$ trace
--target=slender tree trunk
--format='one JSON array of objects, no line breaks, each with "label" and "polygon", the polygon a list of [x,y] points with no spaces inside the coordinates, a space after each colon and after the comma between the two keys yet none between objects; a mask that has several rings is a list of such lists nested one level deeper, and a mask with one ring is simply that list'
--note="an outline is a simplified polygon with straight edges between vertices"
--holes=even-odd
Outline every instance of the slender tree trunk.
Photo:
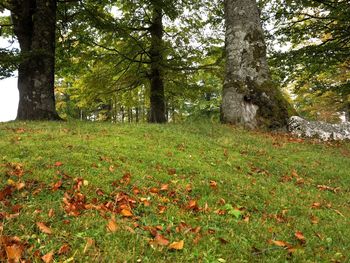
[{"label": "slender tree trunk", "polygon": [[162,13],[162,9],[155,4],[154,5],[153,10],[152,25],[150,29],[151,37],[151,46],[150,50],[151,62],[151,67],[150,80],[151,84],[150,93],[150,105],[149,122],[154,123],[165,123],[166,121],[164,86],[161,64],[162,60],[162,50],[163,32]]},{"label": "slender tree trunk", "polygon": [[22,59],[19,66],[18,75],[19,103],[17,117],[18,120],[56,120],[60,119],[55,108],[54,85],[55,57],[55,39],[56,17],[56,0],[11,0],[11,15],[14,26],[14,32],[18,39],[20,46]]},{"label": "slender tree trunk", "polygon": [[262,26],[256,0],[225,0],[226,38],[226,70],[225,81],[223,91],[223,100],[221,110],[221,119],[223,123],[242,124],[249,128],[269,128],[271,129],[285,127],[289,116],[288,111],[289,105],[283,97],[281,93],[272,82],[266,59],[266,48]]}]

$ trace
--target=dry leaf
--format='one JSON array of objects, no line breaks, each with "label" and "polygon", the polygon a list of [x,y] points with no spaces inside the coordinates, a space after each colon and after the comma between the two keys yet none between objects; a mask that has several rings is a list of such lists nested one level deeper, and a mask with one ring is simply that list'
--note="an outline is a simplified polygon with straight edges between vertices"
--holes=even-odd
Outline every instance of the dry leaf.
[{"label": "dry leaf", "polygon": [[59,255],[67,254],[70,250],[70,248],[69,244],[65,244],[61,246],[58,252]]},{"label": "dry leaf", "polygon": [[161,246],[165,246],[169,245],[169,240],[167,239],[163,236],[159,234],[157,234],[152,243],[154,243]]},{"label": "dry leaf", "polygon": [[288,242],[277,240],[270,240],[269,243],[273,244],[280,247],[291,247],[290,244],[286,243]]},{"label": "dry leaf", "polygon": [[51,218],[53,217],[55,213],[53,209],[51,208],[48,213],[48,217]]},{"label": "dry leaf", "polygon": [[40,258],[46,263],[48,263],[52,262],[53,259],[54,251],[50,251],[50,252]]},{"label": "dry leaf", "polygon": [[63,165],[63,163],[58,161],[56,162],[55,162],[54,166],[59,167]]},{"label": "dry leaf", "polygon": [[87,241],[83,251],[84,255],[85,254],[89,248],[95,244],[95,241],[91,238],[87,238]]},{"label": "dry leaf", "polygon": [[169,184],[162,184],[160,190],[163,191],[167,191],[169,188]]},{"label": "dry leaf", "polygon": [[14,244],[10,246],[5,246],[5,249],[7,256],[9,262],[13,261],[18,263],[21,258],[23,251],[23,247],[19,246],[21,245]]},{"label": "dry leaf", "polygon": [[171,243],[168,248],[174,250],[182,250],[184,246],[184,241],[182,240],[180,241]]},{"label": "dry leaf", "polygon": [[112,232],[112,233],[117,231],[118,227],[114,218],[113,218],[109,220],[107,225],[107,229],[111,232]]},{"label": "dry leaf", "polygon": [[295,232],[295,236],[302,244],[306,243],[306,240],[302,232],[301,231],[297,231]]},{"label": "dry leaf", "polygon": [[122,209],[121,214],[126,217],[130,217],[133,216],[132,212],[130,210],[126,209]]},{"label": "dry leaf", "polygon": [[212,180],[209,182],[211,188],[214,188],[212,189],[217,188],[217,182]]},{"label": "dry leaf", "polygon": [[45,223],[41,222],[37,222],[36,224],[40,230],[42,232],[48,234],[52,234],[52,230],[47,226],[46,227]]}]

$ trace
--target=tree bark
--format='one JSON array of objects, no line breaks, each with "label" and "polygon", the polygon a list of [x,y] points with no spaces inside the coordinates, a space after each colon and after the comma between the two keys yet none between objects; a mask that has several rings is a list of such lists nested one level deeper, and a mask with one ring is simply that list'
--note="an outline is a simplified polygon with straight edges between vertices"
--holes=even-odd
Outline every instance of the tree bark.
[{"label": "tree bark", "polygon": [[286,127],[289,115],[288,112],[288,104],[279,90],[272,82],[266,59],[266,46],[258,8],[256,0],[225,0],[226,42],[226,72],[223,90],[223,99],[221,109],[221,119],[223,123],[241,124],[249,128],[268,128],[272,129]]},{"label": "tree bark", "polygon": [[162,9],[154,3],[153,10],[152,24],[150,28],[151,38],[150,56],[151,62],[151,67],[150,80],[151,84],[150,93],[150,105],[149,122],[154,123],[166,123],[166,117],[164,87],[164,83],[163,79],[161,63],[163,58],[162,55],[163,28],[162,15]]},{"label": "tree bark", "polygon": [[18,71],[19,103],[17,117],[18,120],[60,120],[55,108],[54,85],[55,57],[55,40],[56,18],[56,11],[57,5],[56,0],[10,0],[11,15],[14,26],[14,32],[18,39],[21,50],[21,60]]}]

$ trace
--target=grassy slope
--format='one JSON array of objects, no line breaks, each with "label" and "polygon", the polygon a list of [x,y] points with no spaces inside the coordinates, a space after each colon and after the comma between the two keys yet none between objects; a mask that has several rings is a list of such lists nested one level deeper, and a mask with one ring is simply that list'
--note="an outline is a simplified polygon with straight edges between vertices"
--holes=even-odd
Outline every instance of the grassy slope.
[{"label": "grassy slope", "polygon": [[[0,189],[15,182],[26,182],[26,186],[1,202],[3,236],[18,236],[27,247],[23,257],[39,260],[42,255],[53,250],[55,260],[61,262],[68,259],[78,262],[135,262],[139,259],[145,262],[282,262],[289,259],[294,262],[328,262],[332,260],[343,262],[350,260],[350,211],[349,207],[350,163],[350,147],[348,143],[334,144],[307,142],[301,142],[281,136],[248,132],[230,127],[208,124],[172,125],[122,125],[87,123],[0,123]],[[132,210],[134,217],[128,219],[117,213],[115,217],[118,228],[115,232],[107,231],[106,226],[109,219],[113,217],[111,212],[93,209],[81,211],[80,215],[75,217],[67,214],[62,200],[65,192],[74,193],[74,177],[86,180],[80,191],[90,203],[101,204],[109,201],[116,206],[115,197],[121,191],[137,201]],[[158,233],[171,242],[184,240],[184,249],[172,252],[167,246],[151,245],[155,226],[162,226]],[[48,236],[37,228],[36,222],[45,222],[54,233]],[[273,244],[271,240],[287,241],[294,250],[290,253],[285,247]],[[307,243],[302,244],[295,236],[295,231],[302,231]],[[70,251],[59,256],[58,250],[64,244],[69,244]],[[130,184],[118,181],[128,172],[131,176]],[[335,192],[316,187],[322,185],[341,189]],[[162,184],[169,184],[169,189],[155,194]],[[63,182],[57,191],[52,191],[52,183]],[[24,175],[19,178],[14,173],[20,173],[22,168],[15,163],[23,164]],[[23,206],[18,216],[10,216],[16,213],[16,204]],[[241,218],[236,218],[234,208],[240,208]],[[85,247],[89,239],[95,242],[90,248]],[[105,193],[101,196],[95,193],[98,187]],[[54,216],[48,216],[50,209],[54,210]],[[164,213],[159,213],[163,206],[167,208]],[[192,200],[197,201],[199,207],[194,203],[188,204]]]}]

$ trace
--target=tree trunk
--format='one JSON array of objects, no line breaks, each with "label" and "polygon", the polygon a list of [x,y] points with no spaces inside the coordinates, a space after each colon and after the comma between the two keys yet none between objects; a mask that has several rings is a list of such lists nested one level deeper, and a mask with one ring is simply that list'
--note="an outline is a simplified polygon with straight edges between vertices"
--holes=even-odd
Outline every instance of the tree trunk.
[{"label": "tree trunk", "polygon": [[223,93],[223,99],[221,109],[221,119],[223,123],[242,124],[246,127],[251,128],[268,128],[272,129],[286,127],[289,115],[288,110],[289,106],[282,94],[272,82],[266,59],[266,48],[262,26],[256,0],[225,0],[226,38],[226,72]]},{"label": "tree trunk", "polygon": [[22,58],[19,66],[18,75],[19,103],[17,117],[18,120],[56,120],[60,119],[55,108],[54,85],[55,55],[55,39],[56,17],[56,0],[12,0],[10,4],[11,15],[14,26],[14,32],[18,39],[20,45]]},{"label": "tree trunk", "polygon": [[153,11],[152,24],[150,29],[151,37],[150,57],[151,61],[151,67],[150,80],[151,84],[150,93],[150,105],[149,122],[154,123],[165,123],[166,121],[164,86],[161,64],[162,60],[162,50],[163,32],[162,13],[162,9],[154,4]]}]

